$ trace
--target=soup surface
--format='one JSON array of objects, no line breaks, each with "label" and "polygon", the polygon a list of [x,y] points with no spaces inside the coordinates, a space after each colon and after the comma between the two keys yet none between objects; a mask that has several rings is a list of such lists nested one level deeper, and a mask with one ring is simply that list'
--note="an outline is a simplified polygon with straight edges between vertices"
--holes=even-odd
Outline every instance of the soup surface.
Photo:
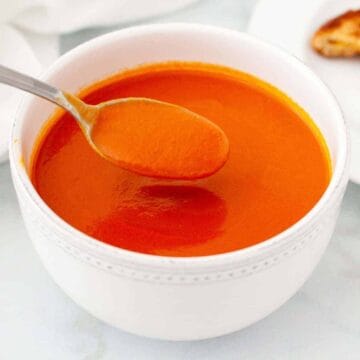
[{"label": "soup surface", "polygon": [[305,112],[280,91],[250,75],[214,65],[172,62],[145,66],[124,72],[99,82],[83,90],[79,95],[87,102],[92,104],[123,97],[146,97],[181,105],[210,119],[224,130],[230,142],[230,154],[227,162],[220,171],[204,179],[189,181],[167,180],[145,177],[124,170],[105,160],[92,150],[75,121],[69,114],[59,111],[48,122],[35,147],[30,171],[33,184],[42,198],[54,212],[77,229],[102,241],[118,247],[144,253],[168,256],[199,256],[228,252],[257,244],[284,230],[296,222],[312,208],[326,189],[331,176],[331,167],[327,148],[319,131]]}]

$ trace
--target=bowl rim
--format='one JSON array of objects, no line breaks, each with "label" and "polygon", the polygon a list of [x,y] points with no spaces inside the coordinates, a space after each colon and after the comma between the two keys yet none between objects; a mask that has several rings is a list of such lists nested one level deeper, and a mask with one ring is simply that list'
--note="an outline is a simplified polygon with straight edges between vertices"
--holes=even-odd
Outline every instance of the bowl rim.
[{"label": "bowl rim", "polygon": [[268,250],[272,249],[301,234],[313,224],[323,212],[331,206],[341,194],[348,180],[349,168],[349,137],[348,128],[338,102],[330,90],[315,73],[297,58],[278,47],[249,34],[216,26],[199,24],[177,23],[166,23],[162,24],[152,24],[128,27],[96,37],[77,46],[61,56],[39,77],[44,79],[52,75],[84,51],[105,43],[138,35],[165,32],[180,33],[204,32],[208,34],[220,34],[264,48],[271,55],[273,54],[290,63],[298,69],[301,74],[317,84],[328,98],[328,104],[337,119],[336,126],[337,139],[338,143],[337,160],[329,185],[322,196],[308,213],[290,227],[272,237],[252,246],[229,252],[211,255],[191,257],[177,257],[146,254],[124,249],[105,243],[78,230],[62,219],[45,203],[36,191],[31,182],[24,166],[17,160],[21,158],[21,132],[22,118],[27,107],[32,101],[33,97],[26,95],[23,99],[16,114],[10,138],[9,155],[14,183],[21,185],[29,199],[41,212],[47,222],[51,223],[81,250],[92,249],[104,256],[110,256],[117,261],[124,261],[149,267],[167,266],[185,268],[201,267],[211,265],[224,266],[256,256],[265,254]]}]

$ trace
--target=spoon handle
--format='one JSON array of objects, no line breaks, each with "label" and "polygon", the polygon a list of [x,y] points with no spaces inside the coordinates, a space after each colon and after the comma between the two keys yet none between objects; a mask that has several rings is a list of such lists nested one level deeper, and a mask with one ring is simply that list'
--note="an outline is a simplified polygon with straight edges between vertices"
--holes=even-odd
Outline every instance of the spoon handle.
[{"label": "spoon handle", "polygon": [[64,108],[64,98],[62,92],[58,89],[40,81],[34,78],[11,69],[4,66],[0,64],[0,82],[25,91],[41,97],[46,99]]}]

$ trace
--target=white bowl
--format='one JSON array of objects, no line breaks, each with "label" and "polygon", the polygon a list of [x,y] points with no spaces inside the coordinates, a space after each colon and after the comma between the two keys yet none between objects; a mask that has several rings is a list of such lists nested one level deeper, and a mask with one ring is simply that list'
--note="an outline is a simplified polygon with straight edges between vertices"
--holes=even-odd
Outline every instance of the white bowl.
[{"label": "white bowl", "polygon": [[16,118],[10,148],[10,156],[13,179],[26,226],[45,267],[60,287],[78,304],[103,321],[132,333],[158,338],[176,340],[190,340],[214,337],[241,329],[268,315],[289,299],[302,285],[310,275],[324,251],[332,234],[348,178],[348,142],[346,129],[341,112],[331,93],[309,69],[295,58],[274,47],[242,33],[204,25],[164,24],[130,28],[105,35],[85,43],[61,57],[44,75],[42,79],[69,91],[76,92],[82,87],[122,69],[145,63],[179,60],[201,61],[229,66],[256,75],[280,88],[307,110],[323,132],[330,150],[334,168],[332,179],[325,193],[313,209],[292,227],[268,240],[249,248],[220,255],[186,258],[162,257],[137,253],[110,246],[81,233],[59,218],[41,199],[30,182],[26,169],[34,142],[41,127],[54,109],[53,105],[39,98],[27,96]]}]

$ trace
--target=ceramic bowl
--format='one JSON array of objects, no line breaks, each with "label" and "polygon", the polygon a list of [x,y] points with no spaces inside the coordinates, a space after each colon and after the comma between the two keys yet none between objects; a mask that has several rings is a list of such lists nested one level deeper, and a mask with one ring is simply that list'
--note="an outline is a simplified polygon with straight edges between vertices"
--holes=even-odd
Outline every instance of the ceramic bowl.
[{"label": "ceramic bowl", "polygon": [[192,340],[214,337],[239,330],[265,317],[286,302],[304,283],[320,260],[332,234],[348,178],[348,143],[346,127],[340,110],[333,96],[316,75],[298,60],[275,47],[242,33],[215,27],[189,24],[163,24],[130,28],[107,34],[85,43],[59,58],[41,78],[59,87],[72,92],[122,69],[148,63],[171,60],[196,61],[220,64],[247,72],[275,85],[286,93],[308,111],[323,133],[329,147],[334,170],[330,184],[322,197],[310,212],[289,229],[257,245],[234,252],[211,256],[184,258],[163,257],[131,252],[102,243],[76,230],[57,216],[41,199],[30,182],[27,169],[34,142],[42,126],[54,109],[53,105],[39,98],[27,96],[18,112],[12,134],[10,156],[13,179],[24,219],[30,236],[45,267],[56,283],[78,304],[99,319],[129,332],[150,337],[175,340]]}]

